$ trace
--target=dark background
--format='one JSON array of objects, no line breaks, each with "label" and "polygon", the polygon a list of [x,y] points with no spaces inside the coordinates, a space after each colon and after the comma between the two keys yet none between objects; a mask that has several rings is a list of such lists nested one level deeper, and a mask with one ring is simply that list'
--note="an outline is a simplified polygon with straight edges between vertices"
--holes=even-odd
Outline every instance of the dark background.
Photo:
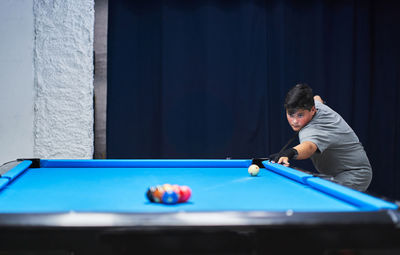
[{"label": "dark background", "polygon": [[[226,0],[204,1],[154,1],[114,0],[109,2],[108,59],[107,158],[244,158],[265,157],[279,150],[292,137],[292,132],[286,120],[283,103],[287,91],[298,82],[306,82],[336,111],[352,126],[365,148],[373,167],[374,175],[369,192],[400,200],[400,169],[399,164],[400,118],[400,4],[395,1],[297,1],[244,1]],[[296,166],[314,170],[310,160],[292,162]]]}]

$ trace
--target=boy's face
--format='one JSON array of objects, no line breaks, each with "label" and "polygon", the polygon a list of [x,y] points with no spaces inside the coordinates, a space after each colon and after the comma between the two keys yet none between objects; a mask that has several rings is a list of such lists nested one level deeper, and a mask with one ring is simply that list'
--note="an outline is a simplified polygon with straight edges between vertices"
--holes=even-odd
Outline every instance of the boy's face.
[{"label": "boy's face", "polygon": [[289,113],[287,110],[286,113],[287,119],[289,124],[292,128],[296,132],[300,130],[310,122],[316,112],[316,109],[314,105],[310,110],[300,109]]}]

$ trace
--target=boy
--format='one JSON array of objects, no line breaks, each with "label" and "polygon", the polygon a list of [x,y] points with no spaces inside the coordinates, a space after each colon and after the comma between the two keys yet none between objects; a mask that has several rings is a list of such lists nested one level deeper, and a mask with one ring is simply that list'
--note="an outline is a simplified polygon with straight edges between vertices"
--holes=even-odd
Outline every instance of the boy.
[{"label": "boy", "polygon": [[300,160],[310,158],[316,168],[322,175],[335,182],[348,187],[361,191],[365,191],[368,187],[372,178],[372,171],[371,166],[365,151],[358,138],[354,132],[341,116],[323,103],[321,97],[313,95],[312,89],[306,84],[298,84],[287,93],[285,101],[286,116],[289,124],[295,132],[298,132],[300,144],[292,148],[285,150],[278,155],[270,159],[286,166],[289,166],[289,160],[294,159]]}]

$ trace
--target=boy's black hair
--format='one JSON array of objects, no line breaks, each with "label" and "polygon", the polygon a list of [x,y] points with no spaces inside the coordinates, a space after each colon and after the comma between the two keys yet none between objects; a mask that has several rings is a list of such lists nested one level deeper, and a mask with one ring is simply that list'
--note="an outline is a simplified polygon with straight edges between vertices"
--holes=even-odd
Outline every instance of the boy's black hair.
[{"label": "boy's black hair", "polygon": [[312,89],[308,85],[304,83],[301,83],[296,85],[288,91],[285,101],[284,106],[290,115],[301,109],[307,110],[311,110],[312,107],[315,106]]}]

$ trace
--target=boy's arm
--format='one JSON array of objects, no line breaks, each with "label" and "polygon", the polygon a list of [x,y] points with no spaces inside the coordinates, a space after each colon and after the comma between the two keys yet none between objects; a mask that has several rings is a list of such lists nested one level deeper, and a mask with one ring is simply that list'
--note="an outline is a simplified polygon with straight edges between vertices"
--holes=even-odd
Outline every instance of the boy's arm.
[{"label": "boy's arm", "polygon": [[324,104],[324,102],[320,96],[319,95],[315,95],[314,98],[314,100],[316,100]]},{"label": "boy's arm", "polygon": [[[310,157],[315,153],[318,148],[313,142],[308,141],[304,141],[298,145],[294,147],[293,147],[297,152],[297,154],[296,159],[302,160],[300,159],[306,159]],[[277,163],[282,164],[286,166],[289,166],[289,158],[287,157],[280,157]]]},{"label": "boy's arm", "polygon": [[305,141],[294,147],[294,149],[296,149],[298,153],[297,159],[301,160],[302,159],[306,159],[310,157],[315,153],[318,148],[313,142],[309,141]]}]

